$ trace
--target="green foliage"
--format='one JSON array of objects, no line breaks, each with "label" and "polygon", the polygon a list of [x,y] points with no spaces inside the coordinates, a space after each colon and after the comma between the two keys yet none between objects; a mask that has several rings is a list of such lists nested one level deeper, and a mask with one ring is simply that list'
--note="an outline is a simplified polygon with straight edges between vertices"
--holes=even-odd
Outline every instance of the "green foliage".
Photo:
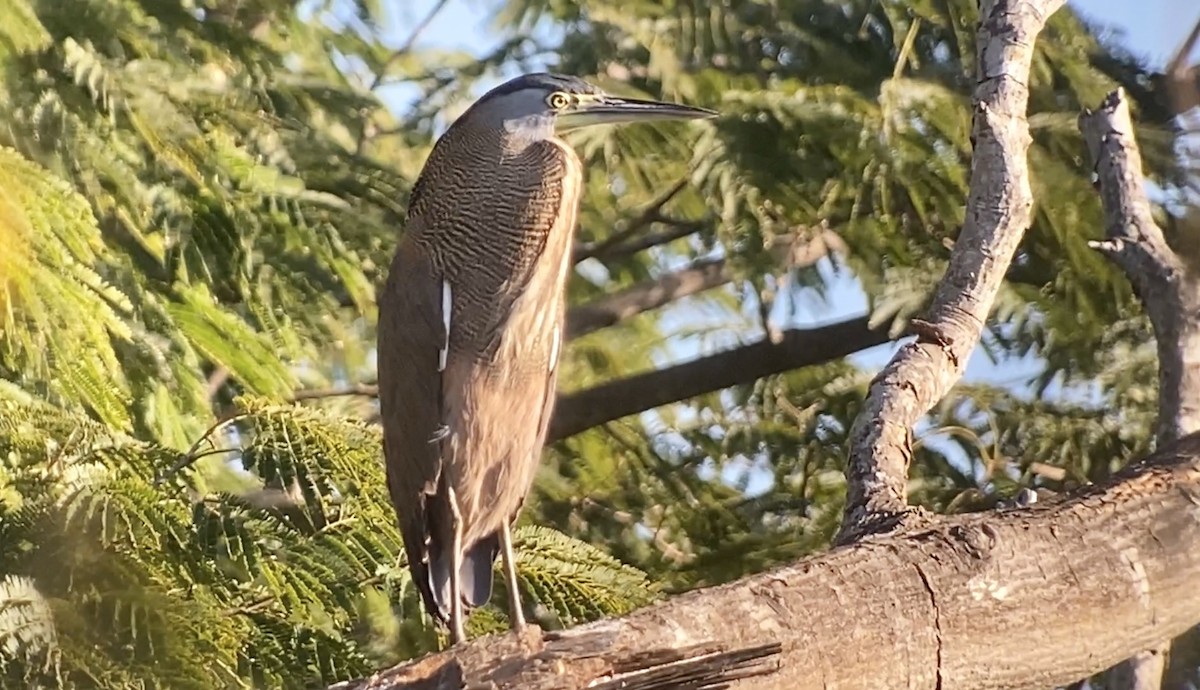
[{"label": "green foliage", "polygon": [[[344,679],[438,646],[437,633],[420,613],[385,488],[377,429],[366,423],[249,398],[239,402],[238,413],[216,429],[188,455],[143,442],[53,410],[6,404],[0,429],[2,550],[0,554],[0,649],[7,678],[32,683],[61,683],[63,687],[302,687]],[[644,575],[586,544],[549,529],[529,526],[517,531],[520,579],[527,594],[548,607],[548,617],[570,623],[624,612],[655,597]],[[471,623],[480,632],[504,625],[503,598],[499,597]],[[232,473],[243,489],[235,493],[216,489],[221,473]],[[220,442],[221,431],[236,431],[239,446]]]},{"label": "green foliage", "polygon": [[[0,378],[0,675],[4,686],[133,688],[310,687],[352,677],[444,644],[418,605],[385,486],[377,427],[347,415],[280,404],[302,381],[317,384],[343,379],[367,366],[376,280],[390,257],[413,168],[426,149],[363,141],[364,114],[384,118],[380,105],[337,60],[338,53],[364,55],[378,68],[387,56],[375,37],[350,35],[302,16],[291,2],[183,3],[7,0],[0,37]],[[532,525],[519,530],[522,585],[548,621],[575,622],[626,611],[655,596],[644,575],[584,543]],[[470,620],[473,632],[493,631],[507,624],[502,597]],[[366,8],[357,7],[361,20],[377,21]]]},{"label": "green foliage", "polygon": [[515,531],[514,546],[521,552],[518,559],[519,579],[524,592],[548,608],[550,614],[567,627],[589,620],[609,615],[621,615],[656,599],[654,588],[642,572],[624,564],[597,548],[553,530],[535,526],[525,526]]},{"label": "green foliage", "polygon": [[7,148],[0,148],[0,240],[6,249],[0,256],[0,328],[0,371],[22,374],[12,383],[28,382],[48,399],[83,403],[105,422],[123,430],[130,427],[127,411],[128,381],[112,374],[121,372],[113,340],[129,342],[134,334],[122,317],[133,309],[121,291],[113,289],[94,268],[104,249],[101,234],[86,200],[60,179]]},{"label": "green foliage", "polygon": [[[182,448],[211,415],[209,377],[220,372],[219,398],[239,391],[282,396],[295,386],[294,364],[322,358],[340,337],[325,315],[368,311],[373,300],[372,273],[384,263],[406,182],[388,168],[345,151],[360,108],[371,105],[343,75],[324,64],[297,73],[284,68],[283,40],[296,60],[328,59],[320,35],[297,19],[289,2],[257,3],[250,16],[224,18],[215,4],[202,16],[169,3],[78,1],[65,3],[12,0],[52,41],[34,41],[19,24],[10,43],[25,50],[4,62],[1,143],[16,150],[4,156],[6,233],[33,263],[12,255],[18,273],[5,266],[11,299],[21,299],[22,332],[29,333],[1,362],[7,378],[32,393],[47,387],[56,403],[83,406],[102,420]],[[31,211],[27,202],[44,194],[63,200]],[[35,163],[64,179],[49,181]]]}]

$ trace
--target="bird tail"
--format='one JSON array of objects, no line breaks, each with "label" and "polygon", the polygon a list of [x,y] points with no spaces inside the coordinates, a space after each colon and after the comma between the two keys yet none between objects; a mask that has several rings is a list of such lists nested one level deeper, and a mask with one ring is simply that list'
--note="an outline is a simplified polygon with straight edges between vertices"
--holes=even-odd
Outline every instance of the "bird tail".
[{"label": "bird tail", "polygon": [[[493,584],[493,565],[499,550],[498,535],[492,534],[476,542],[464,551],[459,572],[461,595],[465,606],[476,608],[483,606],[490,600]],[[431,553],[428,586],[439,616],[444,621],[448,621],[450,610],[450,544],[431,544]]]}]

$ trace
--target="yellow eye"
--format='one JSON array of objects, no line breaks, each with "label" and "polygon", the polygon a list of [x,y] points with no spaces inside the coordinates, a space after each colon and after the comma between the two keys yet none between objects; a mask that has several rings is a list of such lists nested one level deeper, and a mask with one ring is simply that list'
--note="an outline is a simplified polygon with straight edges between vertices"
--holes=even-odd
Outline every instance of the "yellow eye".
[{"label": "yellow eye", "polygon": [[547,99],[547,103],[552,109],[561,110],[565,108],[570,104],[571,100],[567,94],[560,92],[554,92]]}]

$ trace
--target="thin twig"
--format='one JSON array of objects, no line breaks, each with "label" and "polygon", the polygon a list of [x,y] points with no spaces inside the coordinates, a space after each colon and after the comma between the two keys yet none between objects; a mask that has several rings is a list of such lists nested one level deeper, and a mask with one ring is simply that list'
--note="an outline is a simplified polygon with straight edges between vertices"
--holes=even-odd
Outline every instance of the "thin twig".
[{"label": "thin twig", "polygon": [[296,392],[292,398],[293,402],[322,399],[334,397],[362,396],[367,397],[374,397],[378,395],[378,386],[370,383],[362,383],[338,387],[318,389],[307,389]]},{"label": "thin twig", "polygon": [[367,90],[372,91],[379,87],[392,65],[410,52],[419,38],[448,3],[448,0],[438,0],[422,20],[420,20],[408,37],[388,58],[374,76]]},{"label": "thin twig", "polygon": [[[170,479],[176,474],[194,463],[203,457],[213,454],[212,451],[219,451],[211,440],[213,434],[231,424],[249,416],[247,413],[237,413],[221,419],[213,424],[199,437],[177,463],[155,480],[155,485],[160,485]],[[202,452],[198,452],[201,445],[207,441],[214,447],[210,451]]]},{"label": "thin twig", "polygon": [[708,223],[701,221],[686,221],[663,216],[653,217],[652,222],[669,226],[665,230],[655,233],[650,233],[626,242],[596,249],[583,255],[578,261],[588,257],[603,258],[611,258],[628,256],[655,247],[669,243],[700,231],[707,227]]},{"label": "thin twig", "polygon": [[646,205],[638,215],[627,222],[623,227],[618,229],[606,238],[596,243],[577,248],[575,254],[575,261],[579,262],[591,257],[597,256],[641,230],[649,226],[661,217],[661,211],[664,206],[686,187],[687,178],[682,178]]},{"label": "thin twig", "polygon": [[[376,72],[367,88],[368,92],[374,92],[382,83],[392,66],[400,59],[410,52],[419,38],[448,3],[448,0],[438,0],[427,14],[418,23],[400,47],[393,51]],[[368,138],[367,132],[369,128],[364,125],[356,143],[355,155],[361,155]]]}]

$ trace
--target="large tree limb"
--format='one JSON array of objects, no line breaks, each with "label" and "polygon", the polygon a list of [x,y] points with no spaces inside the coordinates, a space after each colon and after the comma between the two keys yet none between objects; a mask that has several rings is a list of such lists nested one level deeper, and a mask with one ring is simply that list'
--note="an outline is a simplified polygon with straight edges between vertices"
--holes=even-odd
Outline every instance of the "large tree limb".
[{"label": "large tree limb", "polygon": [[548,441],[559,440],[606,422],[664,405],[802,367],[839,359],[869,347],[889,342],[887,326],[871,327],[864,317],[815,328],[787,330],[777,344],[766,338],[754,343],[662,369],[615,380],[575,393],[559,396],[549,430]]},{"label": "large tree limb", "polygon": [[[1107,222],[1106,240],[1092,243],[1126,273],[1140,299],[1155,332],[1159,366],[1159,414],[1156,436],[1160,447],[1186,434],[1200,431],[1200,276],[1190,275],[1186,266],[1167,243],[1162,231],[1154,221],[1145,191],[1140,156],[1127,103],[1120,90],[1112,92],[1095,111],[1085,111],[1078,120],[1094,164]],[[1169,642],[1163,639],[1115,668],[1112,675],[1117,687],[1135,690],[1153,690],[1161,686]],[[1188,41],[1192,44],[1200,34],[1200,23]]]},{"label": "large tree limb", "polygon": [[[346,690],[473,687],[571,690],[578,688],[714,687],[724,665],[741,678],[737,688],[815,689],[898,688],[1050,688],[1093,674],[1157,640],[1180,633],[1200,619],[1200,497],[1200,437],[1193,435],[1118,474],[1112,481],[1026,508],[936,518],[925,528],[866,540],[726,585],[690,592],[628,615],[545,636],[530,633],[521,643],[512,635],[479,639],[340,687]],[[667,661],[673,651],[696,647],[711,655],[723,653],[728,664],[708,664],[707,683],[651,685],[632,670],[648,667],[659,675],[687,664]]]},{"label": "large tree limb", "polygon": [[980,4],[980,24],[977,34],[978,83],[975,91],[974,148],[966,219],[926,318],[912,325],[918,338],[901,349],[872,383],[867,400],[851,431],[851,448],[847,471],[848,497],[839,542],[892,526],[908,512],[906,487],[913,425],[960,379],[970,354],[979,341],[985,320],[1017,247],[1029,224],[1032,199],[1027,162],[1030,137],[1026,115],[1029,73],[1035,40],[1046,20],[1065,0],[983,0]]}]

